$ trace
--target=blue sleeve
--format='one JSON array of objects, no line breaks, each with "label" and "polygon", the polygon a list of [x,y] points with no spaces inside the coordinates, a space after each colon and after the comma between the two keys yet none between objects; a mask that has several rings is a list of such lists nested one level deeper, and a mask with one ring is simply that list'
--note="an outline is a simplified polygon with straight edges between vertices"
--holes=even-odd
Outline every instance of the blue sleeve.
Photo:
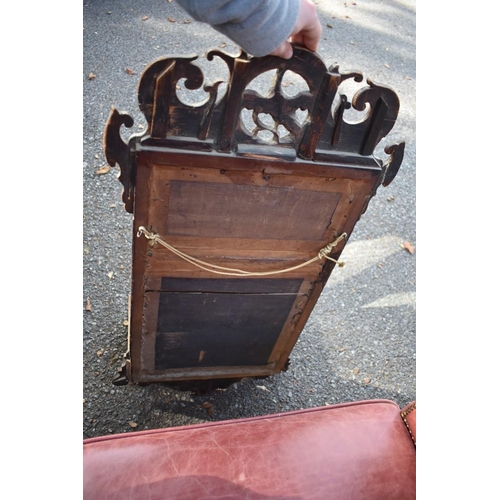
[{"label": "blue sleeve", "polygon": [[196,20],[210,25],[215,29],[235,42],[246,52],[257,57],[267,55],[288,39],[295,25],[299,12],[299,0],[177,0],[178,4]]}]

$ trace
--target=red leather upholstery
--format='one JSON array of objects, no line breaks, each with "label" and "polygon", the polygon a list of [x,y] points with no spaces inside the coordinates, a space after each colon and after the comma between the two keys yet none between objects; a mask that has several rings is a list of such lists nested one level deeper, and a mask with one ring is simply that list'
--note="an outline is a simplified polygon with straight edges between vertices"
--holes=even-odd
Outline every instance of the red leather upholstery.
[{"label": "red leather upholstery", "polygon": [[133,500],[209,500],[263,499],[300,500],[310,499],[327,500],[403,500],[416,498],[416,453],[414,444],[397,405],[392,401],[379,400],[344,404],[253,418],[115,435],[84,440],[84,500],[124,499]]}]

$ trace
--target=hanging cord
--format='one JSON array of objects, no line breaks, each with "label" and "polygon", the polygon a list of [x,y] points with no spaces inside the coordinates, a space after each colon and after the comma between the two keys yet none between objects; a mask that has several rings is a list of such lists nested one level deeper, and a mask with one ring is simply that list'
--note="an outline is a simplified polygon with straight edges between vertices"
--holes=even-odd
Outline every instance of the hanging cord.
[{"label": "hanging cord", "polygon": [[315,257],[301,264],[288,268],[279,270],[263,272],[250,272],[232,268],[219,266],[205,262],[182,252],[161,239],[159,235],[148,231],[144,226],[140,226],[138,230],[137,237],[143,235],[150,241],[149,244],[153,247],[157,242],[176,255],[195,266],[201,269],[217,274],[236,276],[264,276],[284,273],[299,269],[324,258],[336,263],[342,268],[345,264],[328,256],[334,247],[343,239],[347,237],[347,233],[343,233],[332,242],[321,249]]}]

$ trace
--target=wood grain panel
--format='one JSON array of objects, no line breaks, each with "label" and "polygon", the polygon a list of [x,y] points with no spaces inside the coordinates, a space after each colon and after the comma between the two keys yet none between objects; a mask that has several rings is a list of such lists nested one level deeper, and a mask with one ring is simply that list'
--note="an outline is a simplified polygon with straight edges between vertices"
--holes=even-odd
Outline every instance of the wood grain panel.
[{"label": "wood grain panel", "polygon": [[207,237],[289,240],[295,239],[304,240],[321,240],[342,194],[322,191],[299,190],[292,188],[279,188],[267,186],[233,185],[215,183],[172,181],[170,188],[170,198],[166,234]]},{"label": "wood grain panel", "polygon": [[296,294],[260,294],[160,292],[155,352],[155,370],[178,368],[228,366],[246,366],[265,365],[268,360],[296,298]]}]

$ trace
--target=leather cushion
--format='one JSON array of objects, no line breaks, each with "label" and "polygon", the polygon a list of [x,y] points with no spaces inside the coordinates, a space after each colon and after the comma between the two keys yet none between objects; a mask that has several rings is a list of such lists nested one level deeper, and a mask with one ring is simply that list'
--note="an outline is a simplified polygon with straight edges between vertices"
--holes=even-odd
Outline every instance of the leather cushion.
[{"label": "leather cushion", "polygon": [[400,415],[400,408],[392,401],[378,400],[343,404],[260,417],[107,436],[84,440],[84,499],[191,500],[276,499],[297,500],[312,499],[401,500],[417,498],[415,480],[416,454],[413,442]]}]

